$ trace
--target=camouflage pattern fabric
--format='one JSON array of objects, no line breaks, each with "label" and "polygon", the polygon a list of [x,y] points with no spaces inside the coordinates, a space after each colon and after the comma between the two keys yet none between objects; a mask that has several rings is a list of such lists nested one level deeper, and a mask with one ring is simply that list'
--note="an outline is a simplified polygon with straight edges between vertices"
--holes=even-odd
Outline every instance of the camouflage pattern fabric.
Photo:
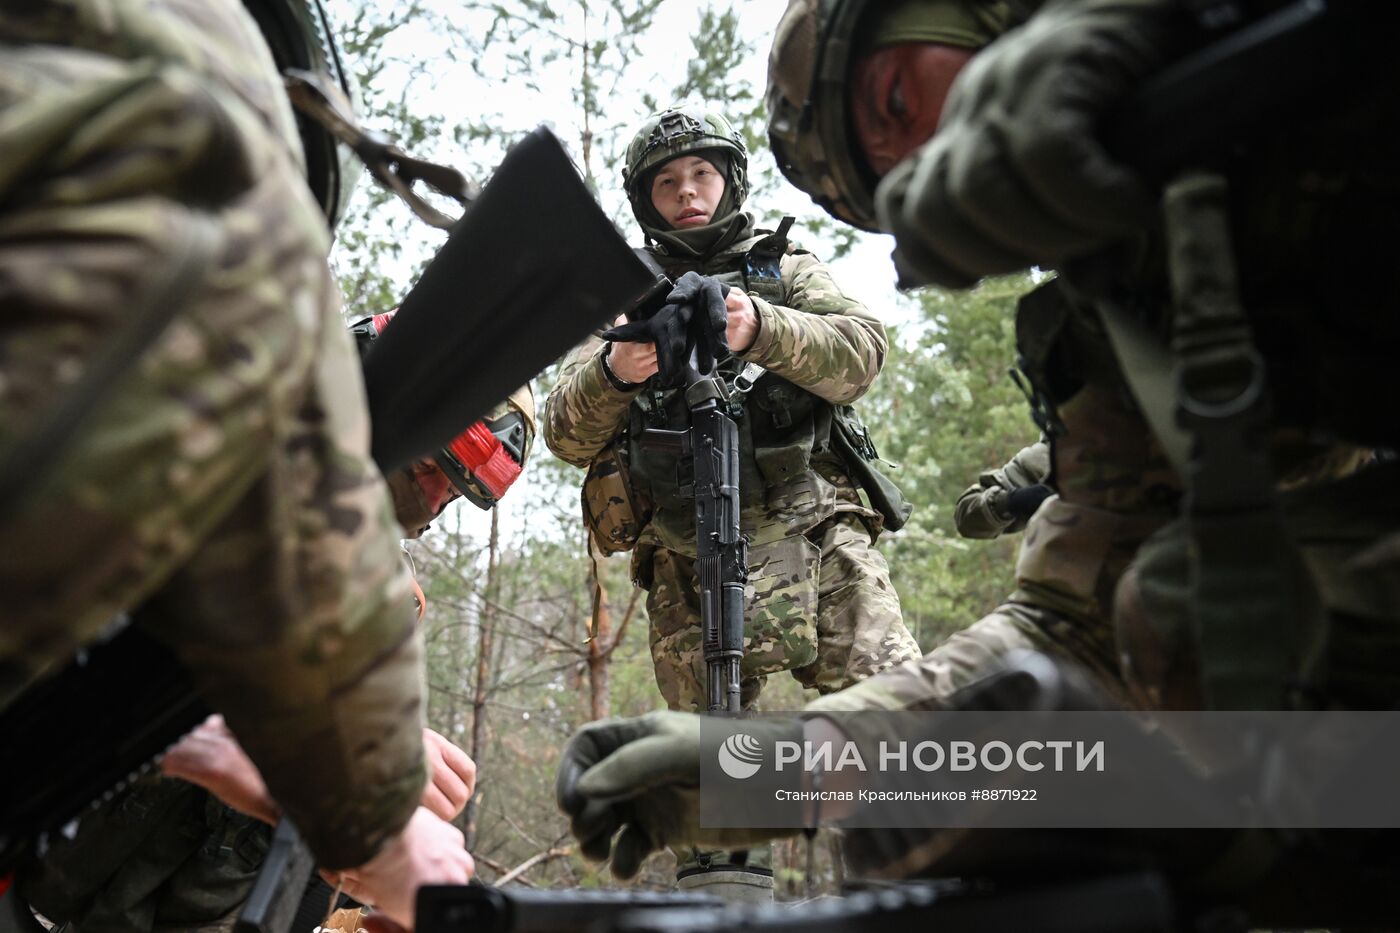
[{"label": "camouflage pattern fabric", "polygon": [[1017,588],[1004,604],[922,657],[807,705],[807,710],[918,709],[946,708],[952,695],[1000,669],[1004,656],[1017,650],[1033,650],[1071,661],[1089,673],[1098,687],[1125,704],[1130,700],[1120,672],[1110,613],[1114,591],[1134,553],[1158,522],[1077,504],[1052,495],[1029,521],[1016,569]]},{"label": "camouflage pattern fabric", "polygon": [[0,336],[0,458],[45,414],[93,357],[163,288],[180,311],[60,451],[40,487],[0,530],[0,591],[5,594],[0,640],[0,703],[94,635],[117,613],[144,604],[143,623],[172,645],[260,767],[271,789],[327,868],[361,865],[408,819],[422,786],[420,643],[413,629],[409,578],[397,558],[396,530],[384,484],[368,455],[368,428],[358,368],[325,259],[329,234],[305,183],[290,109],[257,28],[235,0],[53,0],[0,10],[0,289],[7,309]]},{"label": "camouflage pattern fabric", "polygon": [[[824,265],[805,252],[791,251],[780,260],[781,284],[774,290],[750,288],[760,329],[751,348],[720,366],[731,375],[745,362],[759,363],[768,373],[747,399],[740,427],[742,531],[751,541],[747,616],[744,703],[753,703],[765,674],[791,668],[803,683],[828,691],[917,654],[917,645],[904,626],[884,562],[871,547],[871,529],[878,528],[878,515],[864,506],[844,466],[828,448],[829,405],[851,403],[864,394],[882,366],[887,346],[883,327],[870,312],[840,289]],[[651,404],[649,387],[623,393],[610,385],[602,369],[603,341],[594,339],[573,351],[544,407],[543,436],[550,449],[567,462],[584,467],[607,445],[630,434],[630,472],[640,500],[653,504],[651,520],[641,531],[633,562],[634,579],[647,590],[658,682],[671,708],[704,708],[695,673],[699,627],[693,560],[695,554],[693,501],[680,498],[674,466],[639,448],[635,438],[660,409]],[[652,253],[673,278],[693,269],[742,287],[744,258],[759,237],[745,238],[703,263],[673,258],[658,248]],[[807,420],[807,435],[781,423],[771,410],[775,397]]]},{"label": "camouflage pattern fabric", "polygon": [[[884,558],[871,546],[869,533],[856,517],[841,514],[804,536],[791,536],[753,550],[750,570],[758,582],[746,587],[746,649],[741,667],[743,707],[752,708],[768,674],[788,669],[802,685],[825,694],[841,690],[894,665],[918,656],[918,648],[902,623],[899,604]],[[659,688],[670,709],[700,711],[707,708],[706,670],[700,638],[700,613],[693,559],[658,548],[647,605],[651,626],[651,649]]]},{"label": "camouflage pattern fabric", "polygon": [[84,817],[77,837],[53,839],[44,859],[30,864],[17,878],[17,890],[26,902],[50,921],[65,923],[72,933],[142,933],[170,930],[231,930],[270,845],[272,827],[228,808],[203,789],[176,779],[148,777],[127,788],[102,807]]},{"label": "camouflage pattern fabric", "polygon": [[988,470],[979,476],[978,481],[961,494],[954,507],[955,526],[961,536],[977,539],[987,539],[1023,530],[1026,520],[1012,515],[1006,508],[1007,495],[1013,490],[1047,482],[1050,472],[1050,450],[1047,441],[1040,441],[1022,449],[1000,469]]},{"label": "camouflage pattern fabric", "polygon": [[[1287,529],[1297,542],[1329,615],[1329,637],[1314,679],[1316,693],[1309,702],[1358,709],[1391,709],[1400,693],[1400,674],[1393,663],[1400,646],[1400,569],[1396,565],[1400,505],[1388,493],[1400,476],[1400,465],[1392,462],[1362,464],[1341,476],[1290,488],[1280,496]],[[1183,522],[1178,519],[1159,530],[1141,547],[1117,592],[1116,627],[1128,683],[1140,704],[1168,708],[1191,708],[1200,704],[1198,666],[1192,634],[1186,554],[1190,543]],[[1336,457],[1321,465],[1325,473],[1336,464]]]}]

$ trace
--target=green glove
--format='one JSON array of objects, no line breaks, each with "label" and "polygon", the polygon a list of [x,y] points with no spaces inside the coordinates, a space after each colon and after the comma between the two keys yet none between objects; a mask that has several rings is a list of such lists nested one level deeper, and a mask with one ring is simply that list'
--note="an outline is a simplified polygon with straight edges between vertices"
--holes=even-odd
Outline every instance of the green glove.
[{"label": "green glove", "polygon": [[1054,266],[1095,252],[1144,228],[1154,219],[1155,199],[1130,169],[1114,161],[1100,146],[1098,135],[1104,116],[1129,96],[1141,81],[1177,55],[1190,31],[1190,17],[1176,0],[1067,0],[1052,5],[975,56],[955,82],[935,136],[885,177],[875,195],[880,226],[896,237],[895,260],[903,285],[937,284],[964,288],[984,276],[1037,266]]},{"label": "green glove", "polygon": [[[712,848],[743,849],[775,837],[796,834],[797,829],[702,828],[699,824],[699,788],[702,717],[691,713],[663,712],[636,718],[596,722],[578,730],[565,748],[557,775],[556,794],[559,807],[571,817],[571,829],[586,857],[600,861],[612,856],[611,873],[620,879],[635,875],[647,856],[663,847],[689,845]],[[774,738],[801,739],[801,724],[795,720],[788,724],[751,721],[749,732],[773,730]]]}]

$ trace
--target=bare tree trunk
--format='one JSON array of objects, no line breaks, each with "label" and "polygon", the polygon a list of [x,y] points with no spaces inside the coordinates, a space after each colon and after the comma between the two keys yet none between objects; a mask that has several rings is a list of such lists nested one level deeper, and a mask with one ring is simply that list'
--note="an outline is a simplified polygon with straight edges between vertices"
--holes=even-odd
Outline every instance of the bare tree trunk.
[{"label": "bare tree trunk", "polygon": [[828,848],[831,860],[833,893],[839,893],[844,890],[845,880],[844,846],[842,836],[834,831],[826,833]]},{"label": "bare tree trunk", "polygon": [[610,710],[610,661],[612,642],[611,618],[607,603],[607,595],[594,563],[595,571],[593,578],[594,593],[591,637],[588,643],[588,655],[587,659],[590,693],[590,720],[595,721],[607,718]]},{"label": "bare tree trunk", "polygon": [[[472,706],[473,717],[468,753],[480,768],[484,743],[484,732],[488,681],[490,676],[493,643],[499,550],[499,510],[493,507],[489,543],[486,588],[487,598],[482,605],[477,652],[477,664]],[[482,783],[479,778],[476,790],[464,813],[466,848],[471,849],[476,842],[478,802],[482,791]]]},{"label": "bare tree trunk", "polygon": [[583,110],[583,126],[581,136],[582,159],[586,186],[596,194],[597,185],[592,166],[593,133],[591,126],[592,110],[590,96],[590,51],[588,39],[588,19],[589,9],[587,1],[579,4],[583,15],[582,29],[583,33],[582,41],[579,46],[582,71],[582,85],[584,89]]}]

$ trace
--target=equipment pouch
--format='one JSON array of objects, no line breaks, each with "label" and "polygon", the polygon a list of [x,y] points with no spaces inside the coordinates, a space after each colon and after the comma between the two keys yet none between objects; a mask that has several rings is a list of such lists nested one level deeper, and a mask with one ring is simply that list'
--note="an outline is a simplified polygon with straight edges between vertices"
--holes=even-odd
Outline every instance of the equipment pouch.
[{"label": "equipment pouch", "polygon": [[812,449],[814,444],[813,397],[785,381],[769,376],[761,380],[748,399],[755,461],[767,487],[787,482],[809,469]]},{"label": "equipment pouch", "polygon": [[624,437],[605,448],[591,460],[581,493],[581,503],[583,518],[595,545],[601,553],[610,554],[631,550],[636,544],[641,531],[651,518],[651,505],[634,492],[628,469],[627,441]]},{"label": "equipment pouch", "polygon": [[877,457],[865,426],[850,406],[839,406],[832,420],[831,445],[842,458],[852,479],[867,493],[871,506],[884,518],[884,527],[895,532],[905,525],[913,510],[896,484],[873,465]]},{"label": "equipment pouch", "polygon": [[807,666],[816,662],[818,657],[817,608],[821,555],[816,545],[799,534],[755,546],[748,552],[749,570],[744,628],[744,653],[741,665],[741,677],[749,678]]}]

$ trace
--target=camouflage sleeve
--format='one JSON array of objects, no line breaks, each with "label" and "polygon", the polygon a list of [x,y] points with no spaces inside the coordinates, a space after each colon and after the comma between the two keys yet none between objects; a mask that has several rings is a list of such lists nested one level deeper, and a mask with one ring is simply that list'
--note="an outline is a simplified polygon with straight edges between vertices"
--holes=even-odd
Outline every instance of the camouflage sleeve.
[{"label": "camouflage sleeve", "polygon": [[602,367],[603,340],[594,336],[569,355],[544,405],[543,430],[546,444],[557,457],[575,466],[584,467],[623,430],[627,423],[629,405],[640,390],[621,392],[609,382]]},{"label": "camouflage sleeve", "polygon": [[1050,472],[1049,448],[1047,442],[1041,441],[1020,450],[1002,469],[983,472],[976,484],[970,487],[959,497],[954,510],[955,525],[961,536],[977,539],[991,539],[1003,534],[1021,531],[1025,527],[1026,519],[1013,517],[1007,510],[1007,496],[1013,490],[1045,482]]},{"label": "camouflage sleeve", "polygon": [[954,511],[954,520],[957,531],[963,537],[975,539],[992,539],[1007,531],[1015,519],[1006,510],[1007,489],[1004,483],[998,482],[997,478],[1001,471],[982,474],[978,482],[964,491],[957,501]]},{"label": "camouflage sleeve", "polygon": [[844,294],[825,265],[809,254],[796,252],[783,258],[783,280],[789,283],[787,306],[777,306],[751,295],[759,321],[759,330],[753,344],[738,356],[751,361],[834,404],[849,404],[867,392],[883,365],[888,346],[884,326],[864,305]]},{"label": "camouflage sleeve", "polygon": [[386,489],[368,454],[369,431],[357,361],[339,316],[337,292],[326,265],[328,231],[304,181],[290,111],[257,28],[236,0],[73,0],[0,9],[0,109],[0,274],[8,321],[0,340],[0,463],[66,398],[75,379],[136,326],[169,309],[138,356],[117,359],[123,374],[46,460],[42,479],[0,525],[0,582],[6,623],[0,627],[0,705],[127,610],[172,645],[259,766],[271,790],[327,868],[360,865],[406,824],[424,781],[421,655]]}]

